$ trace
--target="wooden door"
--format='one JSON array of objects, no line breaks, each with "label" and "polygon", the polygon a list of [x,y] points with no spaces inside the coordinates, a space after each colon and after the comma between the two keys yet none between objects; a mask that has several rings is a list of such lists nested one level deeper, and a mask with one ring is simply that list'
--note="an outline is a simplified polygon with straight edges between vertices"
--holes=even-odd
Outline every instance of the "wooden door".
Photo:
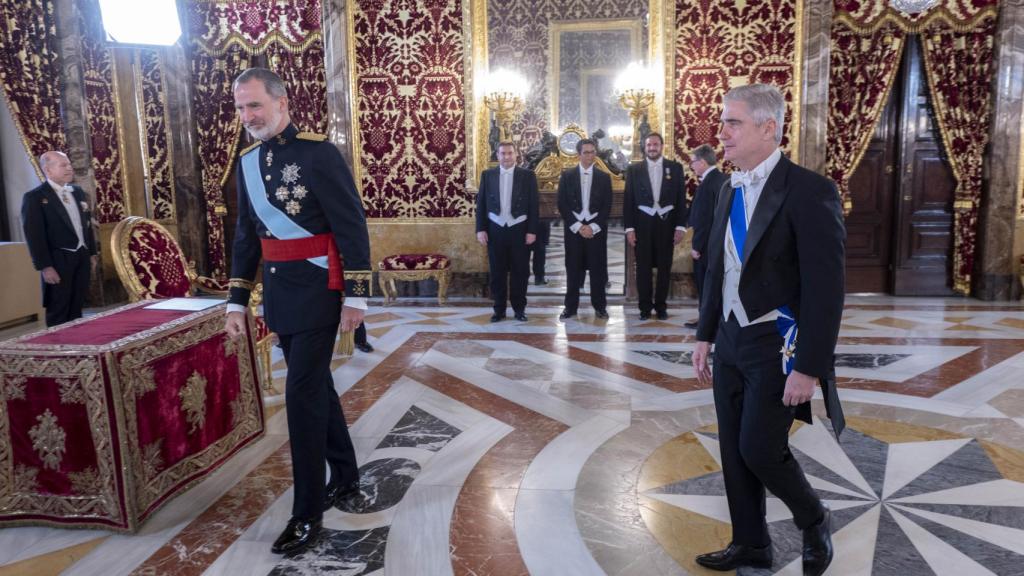
[{"label": "wooden door", "polygon": [[886,293],[890,291],[891,281],[895,194],[898,182],[895,172],[899,134],[899,114],[901,91],[897,84],[892,90],[866,152],[849,180],[849,186],[852,209],[845,219],[847,235],[846,246],[846,292],[851,293],[865,292]]},{"label": "wooden door", "polygon": [[897,295],[932,296],[953,294],[951,284],[953,204],[956,182],[942,149],[941,137],[931,109],[920,46],[916,36],[908,36],[903,73],[903,93],[899,155],[899,192],[896,205],[895,249],[893,260],[893,293]]}]

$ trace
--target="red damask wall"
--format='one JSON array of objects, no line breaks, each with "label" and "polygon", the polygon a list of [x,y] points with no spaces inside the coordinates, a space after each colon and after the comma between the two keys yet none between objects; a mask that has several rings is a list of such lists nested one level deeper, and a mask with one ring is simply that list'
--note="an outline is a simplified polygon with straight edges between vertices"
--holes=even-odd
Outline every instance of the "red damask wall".
[{"label": "red damask wall", "polygon": [[794,84],[797,49],[797,0],[751,0],[741,3],[702,0],[698,2],[676,0],[676,19],[674,129],[676,157],[688,159],[688,151],[706,142],[718,149],[717,133],[722,97],[731,86],[756,82],[775,84],[781,88],[787,101],[786,128],[782,145],[787,151],[796,128],[793,124]]},{"label": "red damask wall", "polygon": [[445,217],[467,217],[473,213],[473,195],[466,191],[466,150],[465,129],[463,7],[462,0],[358,0],[354,13],[356,94],[354,103],[359,158],[357,172],[368,217],[389,218]]}]

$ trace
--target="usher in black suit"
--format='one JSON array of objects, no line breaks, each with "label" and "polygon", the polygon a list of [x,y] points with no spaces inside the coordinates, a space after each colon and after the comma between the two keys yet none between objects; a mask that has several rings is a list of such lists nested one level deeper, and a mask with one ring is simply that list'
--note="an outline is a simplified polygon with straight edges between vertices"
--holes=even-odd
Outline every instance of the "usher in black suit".
[{"label": "usher in black suit", "polygon": [[52,266],[61,278],[58,284],[43,283],[43,304],[46,309],[46,325],[51,327],[80,317],[89,286],[91,267],[91,256],[96,254],[96,248],[86,194],[79,186],[72,186],[72,213],[76,213],[81,225],[83,247],[79,247],[79,240],[69,215],[58,194],[49,183],[45,182],[24,195],[22,207],[22,225],[34,266],[38,271]]},{"label": "usher in black suit", "polygon": [[514,167],[511,197],[511,214],[513,218],[526,217],[522,222],[509,226],[503,226],[494,222],[491,218],[500,216],[500,166],[482,171],[476,206],[476,231],[488,233],[487,249],[489,261],[490,287],[495,315],[503,318],[506,313],[506,302],[510,301],[515,315],[523,314],[526,306],[526,295],[529,272],[529,247],[526,243],[526,234],[537,234],[539,226],[538,186],[534,172],[520,167]]},{"label": "usher in black suit", "polygon": [[[595,163],[588,170],[591,180],[587,210],[589,218],[581,220],[575,215],[583,215],[581,166],[562,171],[557,191],[557,205],[564,224],[565,260],[567,275],[567,285],[564,307],[566,313],[577,313],[584,270],[590,271],[591,303],[596,311],[606,311],[607,253],[607,223],[612,201],[611,179],[608,174],[598,169]],[[588,240],[571,228],[578,223],[585,227],[594,222],[601,230]]]},{"label": "usher in black suit", "polygon": [[704,279],[707,269],[707,249],[708,241],[719,194],[729,180],[729,176],[720,171],[717,167],[711,166],[706,170],[693,198],[690,208],[688,224],[692,228],[693,232],[691,243],[692,249],[700,253],[701,257],[693,262],[694,276],[699,300],[703,292]]},{"label": "usher in black suit", "polygon": [[[672,206],[673,210],[661,215],[651,215],[643,211],[640,207],[651,208],[654,204],[654,196],[648,169],[648,159],[634,163],[627,167],[623,210],[624,228],[636,231],[636,274],[640,313],[649,313],[653,309],[660,313],[666,312],[671,267],[674,249],[674,235],[677,227],[685,226],[688,214],[685,198],[685,180],[682,164],[663,158],[662,178],[658,205],[662,207]],[[658,267],[657,282],[652,294],[652,270]]]},{"label": "usher in black suit", "polygon": [[[791,509],[796,525],[803,530],[816,523],[823,513],[822,505],[789,450],[788,434],[794,417],[811,423],[810,402],[792,408],[781,401],[787,377],[782,369],[780,350],[783,341],[773,320],[741,327],[734,314],[723,320],[723,288],[731,206],[736,192],[730,185],[719,199],[707,247],[708,269],[701,306],[697,340],[715,343],[713,378],[721,454],[735,544],[758,547],[770,544],[765,515],[765,487]],[[755,320],[786,304],[792,310],[799,326],[794,370],[819,379],[836,433],[842,429],[842,411],[835,396],[834,357],[844,300],[844,228],[839,196],[830,181],[781,157],[765,182],[749,222],[738,286],[739,299],[748,319]]]}]

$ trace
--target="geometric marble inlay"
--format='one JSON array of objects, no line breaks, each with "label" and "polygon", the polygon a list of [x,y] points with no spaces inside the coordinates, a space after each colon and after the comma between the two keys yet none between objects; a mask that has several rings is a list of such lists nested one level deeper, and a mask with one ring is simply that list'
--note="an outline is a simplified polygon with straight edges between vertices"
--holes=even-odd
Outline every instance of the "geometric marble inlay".
[{"label": "geometric marble inlay", "polygon": [[406,447],[419,448],[434,452],[439,451],[462,431],[452,426],[416,406],[412,406],[378,445],[377,448],[400,447]]},{"label": "geometric marble inlay", "polygon": [[402,458],[386,458],[369,462],[359,467],[360,485],[360,493],[347,501],[339,509],[347,513],[362,514],[376,512],[390,508],[400,501],[420,471],[420,465],[413,460]]},{"label": "geometric marble inlay", "polygon": [[[790,445],[808,479],[832,510],[832,527],[837,553],[834,566],[844,566],[843,573],[908,574],[948,573],[953,574],[1022,574],[1024,563],[1024,483],[1006,479],[977,440],[970,438],[930,440],[933,435],[921,427],[920,441],[887,443],[848,426],[840,445],[821,421],[812,426],[802,426],[791,436]],[[686,511],[728,524],[729,515],[721,469],[647,490],[644,495]],[[743,574],[764,574],[798,567],[802,544],[801,535],[784,503],[769,494],[766,509],[775,560],[771,571],[748,571]],[[701,445],[710,452],[718,452],[717,440],[707,434],[687,434],[702,438]],[[652,522],[647,528],[656,533],[660,526]],[[665,534],[658,537],[664,543],[670,536]]]},{"label": "geometric marble inlay", "polygon": [[317,543],[303,553],[293,556],[287,556],[268,574],[272,576],[300,576],[312,574],[334,574],[348,576],[360,576],[370,574],[383,568],[389,527],[386,526],[362,531],[341,531],[329,529],[323,529]]}]

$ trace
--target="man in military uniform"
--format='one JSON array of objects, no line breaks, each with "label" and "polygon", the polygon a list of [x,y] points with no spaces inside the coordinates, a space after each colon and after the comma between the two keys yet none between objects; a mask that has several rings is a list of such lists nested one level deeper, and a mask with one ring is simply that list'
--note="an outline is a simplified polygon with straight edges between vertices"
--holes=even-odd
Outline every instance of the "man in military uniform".
[{"label": "man in military uniform", "polygon": [[[364,212],[354,180],[337,148],[322,135],[301,133],[291,124],[285,85],[275,73],[261,68],[250,68],[237,77],[233,86],[236,109],[247,131],[260,142],[242,152],[237,170],[238,218],[233,250],[231,289],[225,330],[234,338],[246,331],[245,309],[259,262],[263,258],[264,316],[269,328],[277,334],[287,363],[286,402],[294,481],[292,517],[273,545],[273,553],[298,553],[314,543],[320,531],[322,513],[359,492],[359,477],[355,454],[331,375],[330,363],[339,321],[343,330],[354,331],[363,320],[369,288],[369,244]],[[325,463],[330,469],[330,483],[325,486]]]}]

